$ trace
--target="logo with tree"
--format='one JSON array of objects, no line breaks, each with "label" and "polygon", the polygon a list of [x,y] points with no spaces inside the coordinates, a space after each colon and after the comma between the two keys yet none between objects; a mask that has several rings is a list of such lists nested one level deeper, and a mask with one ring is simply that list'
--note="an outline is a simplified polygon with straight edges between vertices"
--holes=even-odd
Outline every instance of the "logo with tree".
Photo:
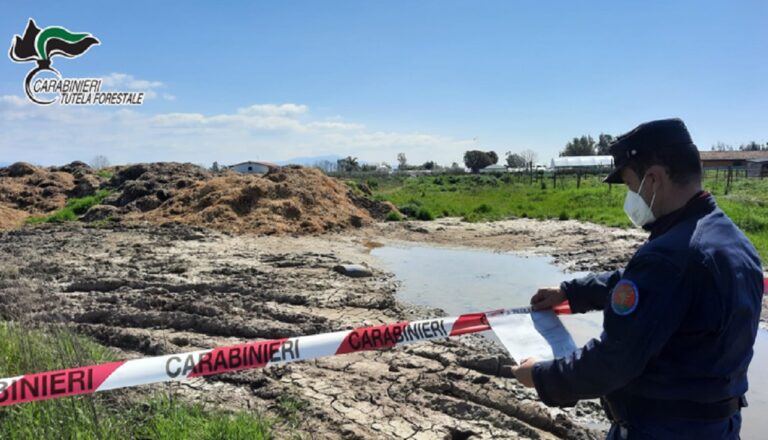
[{"label": "logo with tree", "polygon": [[30,18],[23,36],[15,35],[13,39],[9,54],[12,61],[21,63],[35,61],[38,65],[26,75],[25,82],[25,91],[29,99],[38,104],[52,104],[56,99],[48,100],[37,99],[31,87],[32,81],[37,74],[44,71],[50,71],[60,78],[59,72],[51,66],[54,56],[63,56],[69,58],[79,57],[94,45],[100,44],[99,40],[89,33],[74,33],[62,27],[54,26],[39,29],[34,20]]}]

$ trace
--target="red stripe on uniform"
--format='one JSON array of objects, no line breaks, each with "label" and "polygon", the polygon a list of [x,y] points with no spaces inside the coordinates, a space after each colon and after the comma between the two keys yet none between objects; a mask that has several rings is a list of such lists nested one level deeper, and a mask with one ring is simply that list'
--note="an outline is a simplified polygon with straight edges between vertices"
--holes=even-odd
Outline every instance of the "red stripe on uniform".
[{"label": "red stripe on uniform", "polygon": [[569,304],[568,300],[566,300],[558,304],[553,307],[553,311],[558,315],[568,314],[572,314],[572,311]]},{"label": "red stripe on uniform", "polygon": [[119,367],[126,361],[118,361],[113,363],[59,370],[27,375],[12,383],[6,383],[0,380],[0,406],[6,406],[21,403],[91,393],[95,392],[104,381]]},{"label": "red stripe on uniform", "polygon": [[335,354],[341,354],[385,348],[394,346],[400,341],[404,329],[408,326],[408,322],[362,328],[353,330],[346,336],[337,350]]},{"label": "red stripe on uniform", "polygon": [[491,329],[486,316],[485,313],[473,313],[471,314],[460,315],[453,324],[450,336],[454,336],[483,331]]}]

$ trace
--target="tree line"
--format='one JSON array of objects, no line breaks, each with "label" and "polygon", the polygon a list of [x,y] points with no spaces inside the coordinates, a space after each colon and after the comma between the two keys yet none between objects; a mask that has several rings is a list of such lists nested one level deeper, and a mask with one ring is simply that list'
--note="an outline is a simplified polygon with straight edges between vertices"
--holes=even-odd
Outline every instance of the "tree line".
[{"label": "tree line", "polygon": [[[600,133],[596,139],[589,135],[584,135],[572,138],[559,154],[560,157],[577,156],[610,155],[610,145],[615,142],[617,138],[610,134]],[[474,173],[478,173],[482,169],[498,163],[500,158],[495,151],[485,151],[477,149],[466,151],[463,158],[464,165]],[[504,156],[507,167],[519,169],[533,166],[537,159],[537,153],[530,149],[526,149],[518,152],[507,151]],[[453,170],[458,170],[462,168],[455,162],[449,167],[440,166],[433,161],[428,161],[419,165],[409,164],[404,152],[397,155],[398,170],[402,171],[413,170],[428,170],[432,171]],[[377,165],[360,164],[356,158],[350,156],[337,161],[334,171],[346,172],[369,171],[376,171],[384,167],[391,169],[389,165],[385,163]],[[752,141],[736,148],[720,142],[712,146],[712,151],[768,151],[768,143],[763,144]]]},{"label": "tree line", "polygon": [[735,146],[719,142],[711,147],[711,151],[768,151],[768,142],[764,144],[759,143],[754,141],[747,142],[749,143],[739,145],[738,149],[733,147]]},{"label": "tree line", "polygon": [[575,137],[567,143],[563,151],[559,152],[561,157],[570,156],[610,155],[609,146],[617,139],[610,134],[600,133],[597,141],[590,135],[583,135],[580,137]]},{"label": "tree line", "polygon": [[[609,148],[616,138],[610,134],[600,133],[596,141],[591,135],[583,135],[579,137],[575,137],[565,145],[564,149],[558,154],[562,157],[567,156],[580,156],[609,155]],[[465,165],[475,173],[488,166],[498,163],[498,157],[496,153],[492,151],[484,152],[480,150],[470,150],[465,153],[464,158]],[[518,153],[508,152],[505,154],[507,166],[511,168],[524,168],[532,166],[536,161],[537,155],[533,150],[527,149]]]}]

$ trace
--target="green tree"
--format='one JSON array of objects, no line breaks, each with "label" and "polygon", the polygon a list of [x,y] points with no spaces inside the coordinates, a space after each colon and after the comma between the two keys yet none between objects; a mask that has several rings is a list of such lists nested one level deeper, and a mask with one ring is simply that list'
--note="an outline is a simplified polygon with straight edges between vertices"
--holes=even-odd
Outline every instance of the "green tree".
[{"label": "green tree", "polygon": [[360,170],[360,166],[356,157],[349,156],[346,158],[337,160],[337,168],[339,172],[352,172]]},{"label": "green tree", "polygon": [[506,158],[507,165],[511,168],[522,168],[526,166],[526,161],[520,154],[508,152]]},{"label": "green tree", "polygon": [[565,149],[560,154],[560,156],[586,156],[595,155],[596,142],[591,136],[587,135],[573,138],[570,142],[566,144]]},{"label": "green tree", "polygon": [[768,145],[764,148],[763,145],[758,143],[754,141],[752,141],[747,144],[742,144],[739,148],[739,150],[744,151],[759,151],[764,150],[762,149],[768,149]]},{"label": "green tree", "polygon": [[597,155],[610,155],[609,148],[611,144],[616,140],[612,135],[608,134],[601,133],[599,136],[597,146]]},{"label": "green tree", "polygon": [[464,153],[464,162],[467,167],[471,169],[473,173],[477,173],[481,169],[498,162],[498,157],[495,152],[485,152],[477,150],[471,150]]},{"label": "green tree", "polygon": [[732,151],[734,150],[733,146],[726,144],[722,142],[718,142],[710,148],[713,151]]},{"label": "green tree", "polygon": [[405,153],[398,153],[397,158],[397,160],[399,164],[398,169],[403,170],[407,169],[408,165],[407,164],[407,159]]}]

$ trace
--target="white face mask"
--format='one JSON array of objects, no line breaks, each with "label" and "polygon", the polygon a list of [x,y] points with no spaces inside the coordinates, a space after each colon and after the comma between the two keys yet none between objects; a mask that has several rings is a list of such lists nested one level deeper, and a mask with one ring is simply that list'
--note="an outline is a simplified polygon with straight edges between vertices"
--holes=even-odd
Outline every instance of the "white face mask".
[{"label": "white face mask", "polygon": [[652,211],[652,207],[654,203],[656,194],[654,190],[650,206],[646,203],[640,194],[644,183],[645,177],[644,177],[641,182],[638,192],[635,192],[628,190],[625,200],[624,207],[625,212],[633,224],[638,227],[642,227],[656,220],[656,218]]}]

